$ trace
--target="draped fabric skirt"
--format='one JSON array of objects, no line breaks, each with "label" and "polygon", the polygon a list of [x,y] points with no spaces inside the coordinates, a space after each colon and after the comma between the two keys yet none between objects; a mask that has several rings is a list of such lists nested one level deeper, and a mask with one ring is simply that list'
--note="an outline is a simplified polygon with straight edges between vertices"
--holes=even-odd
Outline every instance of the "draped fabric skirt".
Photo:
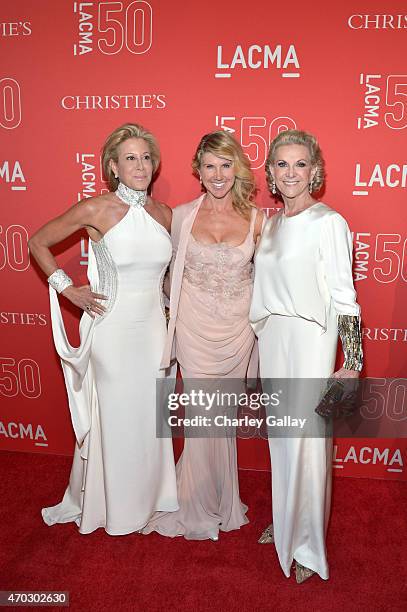
[{"label": "draped fabric skirt", "polygon": [[51,313],[55,345],[62,362],[72,420],[77,440],[70,480],[62,501],[56,505],[42,509],[43,520],[49,525],[75,521],[81,533],[86,534],[102,527],[111,535],[122,535],[141,530],[156,511],[173,511],[178,509],[172,440],[157,437],[156,396],[156,380],[164,375],[159,368],[166,337],[166,324],[162,304],[162,279],[171,255],[171,242],[168,233],[142,208],[130,207],[121,221],[111,228],[99,242],[90,241],[88,277],[92,289],[107,296],[107,313],[92,320],[87,313],[83,314],[80,326],[80,347],[71,346],[66,334],[57,296],[51,287]]},{"label": "draped fabric skirt", "polygon": [[[180,509],[170,513],[156,513],[142,532],[146,534],[155,531],[165,536],[172,537],[180,535],[192,540],[217,539],[220,530],[226,532],[239,528],[249,522],[246,516],[247,506],[240,500],[235,430],[217,427],[194,437],[185,436],[184,448],[176,466],[177,492]],[[180,300],[176,337],[176,352],[184,383],[184,391],[199,390],[214,391],[231,385],[243,392],[248,366],[255,349],[255,337],[248,320],[247,314],[251,295],[248,290],[245,300],[233,305],[237,312],[234,318],[225,306],[227,317],[215,317],[207,305],[198,306],[198,291],[193,287],[188,291],[184,288]],[[193,417],[196,413],[185,408],[185,417]],[[213,417],[213,409],[209,416]]]}]

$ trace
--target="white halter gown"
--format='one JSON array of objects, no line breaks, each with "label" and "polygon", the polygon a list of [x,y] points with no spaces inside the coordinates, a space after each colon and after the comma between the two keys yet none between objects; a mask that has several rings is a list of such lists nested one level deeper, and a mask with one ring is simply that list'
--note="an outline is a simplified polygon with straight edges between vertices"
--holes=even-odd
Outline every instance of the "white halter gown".
[{"label": "white halter gown", "polygon": [[61,503],[41,511],[47,525],[76,521],[81,533],[89,533],[102,526],[111,535],[127,534],[141,529],[155,511],[173,511],[178,509],[172,440],[156,438],[156,379],[162,377],[159,367],[166,335],[166,327],[162,296],[162,280],[172,253],[170,236],[142,207],[131,205],[122,219],[97,243],[90,240],[88,278],[93,289],[108,296],[106,315],[93,319],[85,313],[80,322],[81,344],[74,349],[67,340],[56,292],[50,287],[51,313],[55,344],[63,366],[73,425],[77,441],[69,484]]}]

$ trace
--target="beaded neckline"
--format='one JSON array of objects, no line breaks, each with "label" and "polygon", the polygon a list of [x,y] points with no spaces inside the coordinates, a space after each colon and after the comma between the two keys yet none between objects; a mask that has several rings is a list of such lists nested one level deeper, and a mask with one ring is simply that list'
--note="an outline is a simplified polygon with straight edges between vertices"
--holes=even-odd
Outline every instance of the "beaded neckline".
[{"label": "beaded neckline", "polygon": [[121,199],[125,203],[130,206],[138,208],[144,207],[147,202],[147,191],[135,190],[130,188],[123,184],[120,181],[118,187],[114,194]]}]

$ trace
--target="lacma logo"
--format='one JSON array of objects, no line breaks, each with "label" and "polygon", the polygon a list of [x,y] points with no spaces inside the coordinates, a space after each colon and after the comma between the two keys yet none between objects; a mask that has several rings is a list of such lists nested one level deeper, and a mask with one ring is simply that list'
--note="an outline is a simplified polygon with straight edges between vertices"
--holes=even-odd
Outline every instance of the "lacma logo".
[{"label": "lacma logo", "polygon": [[24,440],[30,440],[35,444],[33,446],[48,447],[48,440],[43,427],[39,424],[34,424],[30,423],[26,424],[19,422],[14,422],[0,421],[0,444],[3,439],[10,438]]},{"label": "lacma logo", "polygon": [[19,161],[13,161],[5,160],[0,162],[0,179],[6,184],[11,186],[11,190],[15,191],[22,190],[26,190],[27,188],[26,182],[21,165]]},{"label": "lacma logo", "polygon": [[261,69],[269,69],[273,68],[282,71],[280,76],[298,78],[300,66],[295,47],[292,43],[286,48],[279,44],[274,46],[266,45],[259,45],[255,44],[247,47],[238,44],[232,52],[225,49],[222,45],[218,45],[217,50],[217,70],[215,74],[215,78],[230,78],[235,68],[256,70]]},{"label": "lacma logo", "polygon": [[333,467],[341,469],[346,463],[361,464],[367,464],[380,465],[385,466],[387,472],[403,473],[404,468],[403,456],[400,448],[392,449],[390,448],[366,447],[357,448],[357,446],[350,446],[347,452],[340,456],[338,446],[335,446],[333,456]]},{"label": "lacma logo", "polygon": [[385,188],[407,188],[407,164],[402,164],[392,163],[386,166],[379,163],[369,167],[360,163],[356,163],[355,172],[355,188],[352,195],[359,196],[368,196],[370,188],[374,187]]}]

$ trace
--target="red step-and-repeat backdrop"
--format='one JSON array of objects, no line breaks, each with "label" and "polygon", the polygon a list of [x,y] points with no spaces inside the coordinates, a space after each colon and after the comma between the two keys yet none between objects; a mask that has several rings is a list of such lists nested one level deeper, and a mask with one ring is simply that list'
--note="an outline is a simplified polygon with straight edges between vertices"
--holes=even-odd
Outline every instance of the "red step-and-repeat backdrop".
[{"label": "red step-and-repeat backdrop", "polygon": [[[257,203],[272,215],[281,204],[272,199],[265,186],[264,165],[269,141],[283,129],[298,127],[317,134],[326,159],[327,179],[324,201],[345,215],[353,232],[355,249],[355,282],[362,309],[366,375],[380,378],[375,401],[383,413],[391,409],[393,392],[385,377],[405,378],[407,257],[405,219],[407,176],[407,19],[405,2],[345,0],[327,5],[325,1],[280,3],[208,0],[200,3],[171,0],[74,1],[70,0],[4,0],[0,8],[0,196],[0,449],[67,454],[72,453],[73,439],[62,374],[53,348],[46,282],[28,256],[27,241],[32,231],[82,198],[95,195],[106,188],[101,175],[99,150],[107,134],[124,122],[139,122],[157,135],[162,149],[162,168],[153,188],[153,196],[173,206],[199,196],[199,185],[191,172],[190,162],[201,135],[215,129],[229,130],[241,143],[255,170],[259,188]],[[401,439],[338,439],[334,455],[337,474],[406,479],[406,440]],[[87,245],[85,236],[78,236],[56,247],[59,264],[79,282],[85,280]],[[264,440],[240,441],[240,466],[267,470],[268,454]],[[73,340],[77,340],[77,315],[66,306],[65,314]]]}]

